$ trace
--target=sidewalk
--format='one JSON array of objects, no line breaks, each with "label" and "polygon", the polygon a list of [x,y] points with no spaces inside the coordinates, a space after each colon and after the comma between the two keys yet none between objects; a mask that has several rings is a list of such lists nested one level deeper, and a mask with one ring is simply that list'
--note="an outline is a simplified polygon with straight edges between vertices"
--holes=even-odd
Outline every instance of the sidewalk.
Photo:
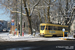
[{"label": "sidewalk", "polygon": [[[36,34],[35,36],[28,34],[24,34],[24,36],[19,36],[21,35],[17,36],[18,35],[13,36],[12,34],[6,33],[4,34],[0,34],[0,39],[2,39],[4,41],[27,41],[31,42],[38,41],[61,41],[61,39],[57,38],[51,38],[53,37],[50,38],[40,37]],[[38,36],[38,37],[37,38],[37,36]]]},{"label": "sidewalk", "polygon": [[5,41],[21,41],[22,40],[23,41],[28,39],[29,38],[33,38],[35,37],[29,34],[25,34],[24,36],[17,35],[19,36],[15,35],[13,37],[13,34],[5,33],[4,34],[0,34],[0,39],[4,40]]}]

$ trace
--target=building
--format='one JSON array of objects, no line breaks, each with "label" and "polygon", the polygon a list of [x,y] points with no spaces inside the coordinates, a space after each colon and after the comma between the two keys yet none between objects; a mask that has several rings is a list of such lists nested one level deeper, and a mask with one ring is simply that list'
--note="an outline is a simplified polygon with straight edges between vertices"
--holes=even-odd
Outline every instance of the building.
[{"label": "building", "polygon": [[7,21],[4,20],[0,20],[0,31],[3,31],[3,29],[7,29]]}]

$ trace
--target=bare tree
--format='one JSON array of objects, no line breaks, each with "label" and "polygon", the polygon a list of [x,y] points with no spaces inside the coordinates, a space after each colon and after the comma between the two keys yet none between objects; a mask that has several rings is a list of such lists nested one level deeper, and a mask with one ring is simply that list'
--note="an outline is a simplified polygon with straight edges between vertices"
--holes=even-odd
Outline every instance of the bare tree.
[{"label": "bare tree", "polygon": [[[28,23],[29,27],[29,34],[32,34],[32,29],[31,22],[31,18],[33,11],[35,7],[40,1],[41,0],[35,1],[35,2],[34,6],[32,3],[33,7],[30,6],[29,2],[31,2],[31,0],[23,0],[23,3],[21,3],[25,6],[21,6],[23,7],[22,11],[23,9],[22,15],[27,16],[28,21],[29,25]],[[1,0],[1,5],[7,9],[11,12],[12,12],[16,13],[16,12],[21,14],[21,8],[20,10],[21,4],[20,6],[21,2],[21,0],[17,0],[17,3],[16,2],[16,0],[3,0],[2,2]],[[17,4],[17,12],[16,10],[16,6]],[[24,10],[25,7],[25,12]],[[28,5],[27,3],[28,1]],[[34,1],[35,0],[33,0],[33,1]],[[37,2],[37,3],[36,4],[36,2]],[[28,7],[29,6],[31,7]],[[12,14],[13,14],[14,13],[12,13]],[[18,13],[18,15],[19,15],[19,14]]]},{"label": "bare tree", "polygon": [[29,15],[29,10],[27,9],[27,5],[26,4],[27,0],[23,0],[25,9],[26,11],[26,13],[28,21],[29,30],[29,34],[32,34],[32,30],[31,21],[31,16],[33,11],[35,7],[39,2],[41,0],[37,0],[39,1],[33,6],[30,14]]}]

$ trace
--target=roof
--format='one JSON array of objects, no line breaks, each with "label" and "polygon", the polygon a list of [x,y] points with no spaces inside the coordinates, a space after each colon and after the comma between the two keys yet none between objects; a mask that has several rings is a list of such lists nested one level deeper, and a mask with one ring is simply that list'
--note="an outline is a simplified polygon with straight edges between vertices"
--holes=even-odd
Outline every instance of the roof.
[{"label": "roof", "polygon": [[68,27],[67,25],[62,25],[56,24],[44,23],[39,24],[42,25],[51,25],[55,26],[55,25],[59,26],[63,26]]}]

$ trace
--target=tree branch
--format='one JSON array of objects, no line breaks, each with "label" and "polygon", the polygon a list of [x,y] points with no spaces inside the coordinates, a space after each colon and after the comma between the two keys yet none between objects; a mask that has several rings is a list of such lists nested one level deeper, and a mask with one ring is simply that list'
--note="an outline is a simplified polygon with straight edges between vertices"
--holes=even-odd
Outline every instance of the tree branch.
[{"label": "tree branch", "polygon": [[[16,13],[14,12],[16,12],[21,14],[21,13],[22,12],[16,11],[11,10],[12,9],[4,5],[1,6],[3,6],[10,10],[12,12]],[[25,15],[26,16],[25,12],[24,14],[23,12],[22,15]]]},{"label": "tree branch", "polygon": [[[16,11],[9,10],[12,12],[16,12],[21,14],[21,13],[22,12]],[[26,14],[22,13],[23,16],[24,14],[26,17]]]},{"label": "tree branch", "polygon": [[44,0],[44,4],[45,2],[48,6],[49,5],[48,1],[47,3],[46,0]]},{"label": "tree branch", "polygon": [[40,0],[32,7],[32,8],[30,16],[31,16],[34,10],[35,6],[37,6],[39,4]]}]

